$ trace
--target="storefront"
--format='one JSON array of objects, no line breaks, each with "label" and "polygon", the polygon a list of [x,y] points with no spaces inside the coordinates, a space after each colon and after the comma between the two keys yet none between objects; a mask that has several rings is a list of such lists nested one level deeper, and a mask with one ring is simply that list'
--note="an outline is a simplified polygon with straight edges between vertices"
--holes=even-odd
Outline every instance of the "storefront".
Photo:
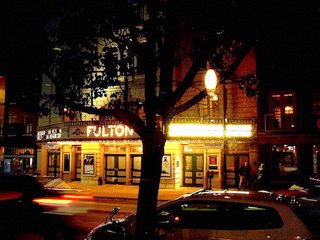
[{"label": "storefront", "polygon": [[[80,122],[39,129],[37,133],[38,155],[38,169],[41,175],[45,175],[62,178],[65,182],[79,180],[83,183],[90,184],[139,184],[141,174],[142,144],[138,135],[131,129],[124,125],[114,122]],[[194,186],[205,187],[209,185],[207,174],[208,170],[213,172],[212,187],[220,187],[222,181],[226,181],[225,170],[226,165],[233,174],[228,173],[228,185],[236,185],[235,162],[239,164],[240,155],[245,156],[247,160],[256,157],[255,150],[251,149],[252,135],[251,127],[241,133],[237,132],[238,136],[224,141],[222,136],[216,125],[201,124],[184,126],[171,124],[168,139],[165,146],[165,154],[162,161],[162,175],[160,187],[174,189],[184,186]],[[228,148],[228,153],[224,161],[224,149]],[[228,144],[227,148],[223,144]]]},{"label": "storefront", "polygon": [[259,143],[260,161],[266,164],[266,168],[269,182],[272,186],[284,187],[288,187],[294,184],[307,184],[310,176],[319,174],[319,166],[320,160],[318,138],[309,135],[299,134],[286,136],[276,137],[259,137]]},{"label": "storefront", "polygon": [[22,148],[16,147],[5,147],[7,148],[2,147],[2,152],[1,154],[3,159],[2,164],[2,172],[6,174],[35,174],[34,170],[35,166],[34,155],[34,150],[33,148],[21,147]]}]

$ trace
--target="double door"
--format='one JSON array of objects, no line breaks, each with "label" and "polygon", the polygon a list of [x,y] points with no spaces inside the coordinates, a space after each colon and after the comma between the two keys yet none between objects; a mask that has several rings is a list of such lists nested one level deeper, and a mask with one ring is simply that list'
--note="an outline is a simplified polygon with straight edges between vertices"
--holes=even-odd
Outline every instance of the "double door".
[{"label": "double door", "polygon": [[201,154],[186,154],[184,155],[183,174],[183,184],[184,186],[195,187],[199,186],[199,187],[204,185],[204,156]]},{"label": "double door", "polygon": [[48,160],[47,175],[53,177],[59,177],[60,175],[60,153],[58,152],[51,152],[49,153],[48,154]]},{"label": "double door", "polygon": [[126,180],[126,155],[105,155],[106,162],[105,177],[105,182],[108,183],[118,183],[125,184]]}]

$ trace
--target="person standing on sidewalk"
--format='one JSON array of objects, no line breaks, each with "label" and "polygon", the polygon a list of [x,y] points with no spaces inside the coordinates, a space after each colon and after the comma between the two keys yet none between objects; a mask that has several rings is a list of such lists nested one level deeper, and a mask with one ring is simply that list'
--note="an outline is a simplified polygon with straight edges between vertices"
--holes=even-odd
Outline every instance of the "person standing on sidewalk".
[{"label": "person standing on sidewalk", "polygon": [[245,190],[249,183],[250,179],[250,167],[247,161],[241,165],[241,166],[239,170],[239,190]]},{"label": "person standing on sidewalk", "polygon": [[259,162],[256,161],[255,160],[250,168],[250,190],[256,190],[256,183],[258,175]]}]

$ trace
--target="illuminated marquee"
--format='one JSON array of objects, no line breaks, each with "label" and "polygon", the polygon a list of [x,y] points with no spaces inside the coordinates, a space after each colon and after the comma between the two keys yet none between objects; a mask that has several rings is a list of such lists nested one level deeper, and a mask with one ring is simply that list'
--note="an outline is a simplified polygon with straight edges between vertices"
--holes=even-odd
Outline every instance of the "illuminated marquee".
[{"label": "illuminated marquee", "polygon": [[227,125],[226,128],[226,136],[229,137],[251,137],[252,133],[252,126],[250,125]]},{"label": "illuminated marquee", "polygon": [[112,138],[113,137],[124,137],[133,136],[134,132],[134,130],[125,125],[108,125],[106,126],[87,126],[87,128],[86,133],[87,137],[108,137]]},{"label": "illuminated marquee", "polygon": [[223,125],[203,124],[170,124],[169,127],[169,136],[172,137],[198,137],[223,136]]},{"label": "illuminated marquee", "polygon": [[[221,124],[170,124],[169,129],[169,136],[172,137],[223,137],[224,135],[223,125]],[[226,131],[225,136],[228,137],[251,137],[252,133],[252,126],[250,125],[227,125],[226,127]]]},{"label": "illuminated marquee", "polygon": [[59,129],[52,129],[44,131],[41,131],[37,132],[37,140],[44,140],[53,139],[57,139],[61,138],[62,134],[62,129],[58,128]]}]

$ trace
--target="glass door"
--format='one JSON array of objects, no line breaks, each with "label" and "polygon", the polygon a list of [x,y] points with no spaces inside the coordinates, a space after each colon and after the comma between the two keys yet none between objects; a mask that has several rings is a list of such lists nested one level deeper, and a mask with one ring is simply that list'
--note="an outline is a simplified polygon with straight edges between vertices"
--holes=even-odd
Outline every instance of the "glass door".
[{"label": "glass door", "polygon": [[107,183],[120,183],[124,184],[126,181],[126,156],[124,155],[105,155],[106,162],[105,181]]},{"label": "glass door", "polygon": [[249,155],[240,155],[236,154],[234,155],[228,155],[226,156],[225,165],[225,170],[226,176],[225,174],[226,187],[237,188],[238,188],[239,182],[239,178],[238,174],[240,166],[245,162],[248,162],[249,164]]},{"label": "glass door", "polygon": [[142,155],[134,155],[136,156],[132,156],[132,184],[138,184],[140,183],[141,171],[141,167]]},{"label": "glass door", "polygon": [[184,156],[183,179],[183,185],[186,186],[203,186],[204,182],[204,168],[203,170],[204,164],[204,156],[201,154],[185,154]]},{"label": "glass door", "polygon": [[60,153],[56,152],[50,152],[52,153],[48,153],[48,168],[47,170],[48,174],[46,175],[54,177],[59,177],[60,171]]}]

